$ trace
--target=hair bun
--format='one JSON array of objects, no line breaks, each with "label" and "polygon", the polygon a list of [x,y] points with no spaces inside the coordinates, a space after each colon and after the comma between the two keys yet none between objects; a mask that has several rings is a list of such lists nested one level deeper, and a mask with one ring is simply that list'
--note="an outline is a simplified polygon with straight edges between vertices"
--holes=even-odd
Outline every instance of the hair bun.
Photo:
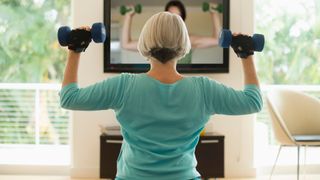
[{"label": "hair bun", "polygon": [[174,59],[177,55],[177,51],[173,50],[175,49],[165,48],[152,48],[150,51],[151,56],[158,60],[164,64],[170,60]]}]

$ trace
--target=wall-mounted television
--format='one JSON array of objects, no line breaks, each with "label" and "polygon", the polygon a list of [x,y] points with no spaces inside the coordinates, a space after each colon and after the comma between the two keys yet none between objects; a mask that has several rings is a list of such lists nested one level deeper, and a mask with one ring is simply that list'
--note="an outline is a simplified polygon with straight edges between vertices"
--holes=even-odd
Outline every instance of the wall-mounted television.
[{"label": "wall-mounted television", "polygon": [[137,42],[141,31],[147,19],[158,12],[167,11],[179,14],[185,21],[190,37],[192,48],[189,54],[184,58],[178,61],[177,70],[182,73],[210,73],[208,72],[220,73],[229,72],[229,49],[224,49],[218,46],[219,33],[222,28],[229,29],[229,14],[230,4],[229,0],[182,0],[178,1],[166,0],[104,0],[104,20],[107,30],[107,39],[104,45],[104,72],[146,72],[149,68],[149,63],[144,57],[140,55],[137,49]]}]

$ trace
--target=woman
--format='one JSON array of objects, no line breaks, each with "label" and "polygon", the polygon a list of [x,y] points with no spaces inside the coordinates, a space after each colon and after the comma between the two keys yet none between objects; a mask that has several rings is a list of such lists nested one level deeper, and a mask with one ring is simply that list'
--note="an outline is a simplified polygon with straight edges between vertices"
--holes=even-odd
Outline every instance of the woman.
[{"label": "woman", "polygon": [[[218,43],[219,32],[222,28],[221,24],[221,20],[222,18],[220,13],[216,11],[211,11],[210,14],[213,23],[212,36],[200,36],[191,34],[189,35],[190,37],[192,49],[203,48],[207,48],[216,46]],[[137,41],[132,40],[131,35],[131,30],[132,18],[136,14],[132,11],[125,15],[123,28],[122,30],[121,47],[127,50],[137,51]],[[173,0],[175,1],[169,1],[166,5],[164,10],[178,15],[185,21],[187,15],[185,6],[182,2]],[[192,51],[189,52],[184,58],[179,61],[179,64],[190,64],[192,60],[191,53],[192,55]]]},{"label": "woman", "polygon": [[257,75],[255,71],[252,55],[242,61],[246,86],[243,91],[237,91],[205,77],[185,77],[176,71],[177,61],[190,51],[191,45],[186,26],[180,16],[166,12],[162,12],[151,17],[144,26],[138,42],[138,49],[141,55],[150,61],[151,67],[147,73],[139,74],[131,74],[125,73],[105,80],[85,88],[77,88],[77,73],[80,55],[70,50],[63,82],[63,87],[60,93],[62,108],[77,110],[100,110],[113,109],[120,124],[124,141],[118,158],[116,179],[121,180],[151,180],[165,179],[170,180],[178,180],[200,179],[200,175],[196,169],[195,148],[199,139],[199,135],[212,114],[225,114],[236,115],[254,113],[261,110],[262,103]]}]

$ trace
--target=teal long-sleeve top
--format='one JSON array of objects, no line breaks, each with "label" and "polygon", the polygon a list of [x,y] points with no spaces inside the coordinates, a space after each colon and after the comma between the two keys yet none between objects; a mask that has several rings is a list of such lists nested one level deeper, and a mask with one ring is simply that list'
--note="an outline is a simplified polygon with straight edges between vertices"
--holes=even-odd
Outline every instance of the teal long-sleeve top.
[{"label": "teal long-sleeve top", "polygon": [[117,163],[117,179],[130,180],[181,180],[194,179],[201,176],[196,169],[197,161],[195,157],[195,148],[198,142],[200,133],[211,116],[215,114],[240,115],[254,113],[260,111],[262,107],[262,100],[259,88],[255,85],[246,85],[242,91],[231,88],[217,82],[206,77],[186,77],[172,84],[165,84],[145,74],[135,74],[124,73],[84,88],[79,88],[75,82],[63,87],[60,93],[60,101],[63,108],[74,110],[101,110],[112,109],[116,112],[116,117],[121,126],[122,135],[124,139]]}]

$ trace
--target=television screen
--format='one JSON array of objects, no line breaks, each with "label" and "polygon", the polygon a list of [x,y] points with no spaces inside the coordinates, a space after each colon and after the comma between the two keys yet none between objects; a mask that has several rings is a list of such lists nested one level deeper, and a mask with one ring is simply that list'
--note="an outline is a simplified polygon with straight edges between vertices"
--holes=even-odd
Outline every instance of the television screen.
[{"label": "television screen", "polygon": [[107,39],[104,46],[104,72],[146,72],[149,68],[149,64],[144,57],[140,55],[137,49],[137,44],[140,33],[147,19],[158,12],[166,11],[180,15],[185,22],[188,30],[192,47],[191,51],[183,59],[179,60],[177,68],[179,72],[228,72],[229,64],[229,57],[228,49],[224,49],[218,46],[219,33],[222,28],[229,29],[229,0],[207,0],[202,1],[194,0],[183,0],[179,1],[165,0],[104,0],[104,22],[107,27]]}]

